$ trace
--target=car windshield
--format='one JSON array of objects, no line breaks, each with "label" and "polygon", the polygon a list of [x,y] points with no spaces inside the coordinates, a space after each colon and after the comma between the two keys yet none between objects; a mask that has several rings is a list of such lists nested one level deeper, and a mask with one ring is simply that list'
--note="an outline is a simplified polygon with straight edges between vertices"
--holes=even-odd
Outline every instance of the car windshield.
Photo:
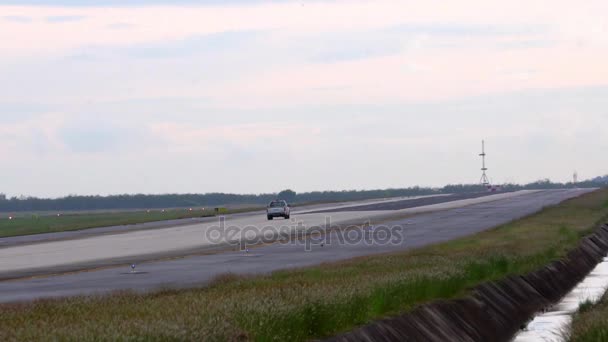
[{"label": "car windshield", "polygon": [[285,206],[285,202],[281,201],[277,201],[275,202],[271,202],[269,206],[270,207],[272,208],[277,207],[283,207]]}]

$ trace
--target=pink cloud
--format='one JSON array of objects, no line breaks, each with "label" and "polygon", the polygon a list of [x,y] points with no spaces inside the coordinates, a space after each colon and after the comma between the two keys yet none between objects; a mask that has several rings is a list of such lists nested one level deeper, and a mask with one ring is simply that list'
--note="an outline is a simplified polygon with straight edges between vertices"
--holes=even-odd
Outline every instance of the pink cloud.
[{"label": "pink cloud", "polygon": [[280,143],[286,146],[291,144],[296,137],[297,144],[304,145],[310,140],[305,137],[320,135],[320,128],[311,125],[274,122],[268,123],[234,124],[216,125],[204,127],[198,127],[186,124],[165,122],[152,124],[148,127],[153,135],[168,142],[172,149],[181,151],[200,150],[208,150],[216,146],[224,144],[236,145],[242,147],[246,147],[261,143]]}]

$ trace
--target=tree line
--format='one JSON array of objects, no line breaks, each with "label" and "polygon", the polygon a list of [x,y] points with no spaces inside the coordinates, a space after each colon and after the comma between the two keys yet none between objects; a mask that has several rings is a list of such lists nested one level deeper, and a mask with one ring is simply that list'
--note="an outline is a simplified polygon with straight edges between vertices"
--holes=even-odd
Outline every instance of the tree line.
[{"label": "tree line", "polygon": [[[205,207],[240,205],[262,206],[275,199],[283,199],[292,204],[347,201],[408,196],[418,196],[436,194],[461,193],[467,193],[487,191],[483,186],[476,184],[452,184],[440,188],[422,187],[414,187],[395,189],[326,191],[319,191],[300,193],[290,190],[286,190],[279,193],[253,194],[237,194],[217,193],[195,194],[163,194],[159,195],[139,194],[128,194],[105,196],[80,196],[72,195],[65,197],[53,199],[20,196],[10,198],[0,193],[0,212],[39,211],[68,211],[154,209],[166,208]],[[549,189],[583,187],[603,187],[608,185],[608,175],[577,183],[556,183],[546,179],[523,185],[515,184],[502,184],[502,191],[512,191],[528,189]]]}]

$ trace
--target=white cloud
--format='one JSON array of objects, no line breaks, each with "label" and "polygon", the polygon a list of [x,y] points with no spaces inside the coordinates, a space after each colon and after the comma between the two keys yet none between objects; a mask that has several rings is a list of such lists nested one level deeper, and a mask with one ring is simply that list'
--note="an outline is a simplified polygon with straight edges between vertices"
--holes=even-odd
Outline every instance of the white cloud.
[{"label": "white cloud", "polygon": [[[600,128],[606,126],[606,84],[608,48],[604,15],[608,5],[597,0],[575,5],[568,1],[517,1],[500,3],[476,0],[456,1],[339,1],[200,6],[77,7],[1,6],[0,37],[0,152],[13,162],[2,171],[9,194],[58,195],[72,193],[153,192],[198,192],[213,191],[258,192],[294,187],[298,190],[386,187],[476,181],[478,139],[488,138],[492,176],[497,180],[528,181],[543,177],[562,179],[576,167],[583,177],[605,172],[600,156],[608,144]],[[52,24],[48,18],[61,18]]]},{"label": "white cloud", "polygon": [[0,125],[0,151],[6,158],[15,159],[33,154],[37,156],[62,152],[63,148],[63,144],[57,135],[57,131],[65,121],[66,116],[64,114],[55,112],[50,112],[44,114],[26,118],[23,120],[17,120],[10,122],[6,122]]},{"label": "white cloud", "polygon": [[241,148],[265,147],[269,150],[274,150],[284,152],[291,146],[295,144],[305,146],[310,137],[319,134],[320,128],[309,124],[300,124],[285,122],[273,122],[242,124],[232,124],[196,126],[191,124],[181,124],[170,122],[156,122],[149,125],[150,132],[175,149],[170,152],[213,152],[215,147],[228,144],[237,146]]},{"label": "white cloud", "polygon": [[[539,0],[529,1],[492,2],[476,0],[448,2],[437,0],[421,2],[410,1],[381,0],[377,1],[335,1],[305,3],[299,2],[217,6],[167,6],[83,8],[65,7],[2,6],[3,16],[11,18],[30,18],[32,22],[26,27],[10,21],[0,23],[0,37],[4,43],[2,49],[3,53],[18,54],[74,48],[84,45],[101,45],[132,44],[185,38],[193,35],[232,31],[257,30],[278,30],[291,33],[322,34],[328,32],[344,32],[356,30],[372,30],[404,24],[438,24],[453,23],[484,24],[490,26],[510,25],[523,27],[541,24],[563,36],[574,39],[584,39],[589,42],[606,42],[606,25],[603,17],[608,5],[603,1],[590,1],[574,6],[568,0],[550,1],[551,12],[547,10],[548,2]],[[42,20],[49,17],[70,17],[87,19],[56,26]],[[108,27],[117,23],[133,25],[119,35]],[[19,39],[14,39],[17,32]]]}]

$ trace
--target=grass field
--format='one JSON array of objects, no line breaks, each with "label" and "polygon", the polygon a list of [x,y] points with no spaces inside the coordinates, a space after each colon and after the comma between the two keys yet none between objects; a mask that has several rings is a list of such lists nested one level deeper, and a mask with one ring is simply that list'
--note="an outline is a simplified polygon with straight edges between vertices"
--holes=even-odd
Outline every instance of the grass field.
[{"label": "grass field", "polygon": [[146,295],[123,293],[99,297],[86,297],[40,301],[32,303],[0,305],[0,340],[214,340],[301,341],[329,336],[379,318],[409,310],[422,303],[441,298],[452,298],[465,294],[472,286],[508,275],[528,272],[564,255],[579,239],[608,217],[608,190],[604,189],[563,203],[526,218],[473,236],[403,253],[365,257],[307,268],[277,272],[270,275],[247,278],[228,275],[219,278],[209,286],[188,290],[168,290]]},{"label": "grass field", "polygon": [[[204,210],[200,208],[176,209],[141,211],[105,212],[72,213],[62,214],[40,214],[32,213],[12,215],[7,214],[0,218],[0,238],[14,236],[77,230],[99,227],[122,225],[169,220],[200,217],[206,217],[215,215],[213,208],[207,208]],[[263,208],[252,208],[230,209],[222,213],[230,214],[255,210],[260,210]]]}]

